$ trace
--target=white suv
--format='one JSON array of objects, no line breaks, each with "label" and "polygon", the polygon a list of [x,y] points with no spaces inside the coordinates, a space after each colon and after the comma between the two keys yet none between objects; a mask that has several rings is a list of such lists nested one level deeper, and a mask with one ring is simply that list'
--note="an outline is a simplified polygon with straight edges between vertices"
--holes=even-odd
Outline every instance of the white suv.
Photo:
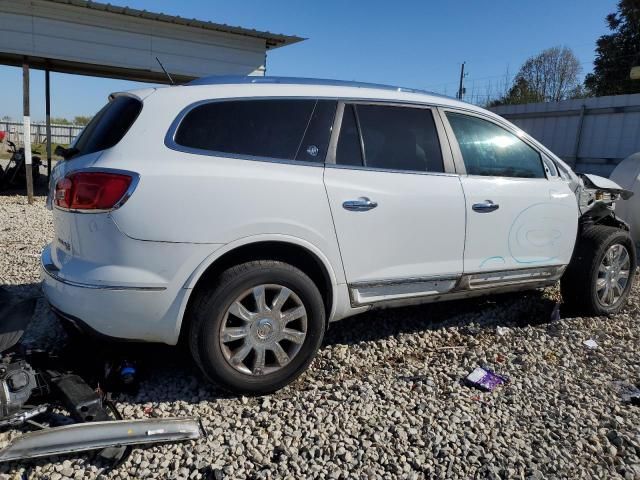
[{"label": "white suv", "polygon": [[627,193],[605,178],[577,175],[550,151],[502,118],[483,109],[444,97],[408,89],[346,82],[251,77],[233,78],[204,78],[184,86],[146,89],[112,95],[54,170],[49,202],[54,211],[55,239],[42,253],[43,291],[59,316],[76,326],[111,338],[175,344],[183,337],[205,375],[238,392],[263,393],[285,386],[307,367],[319,347],[328,323],[374,308],[445,300],[547,286],[562,278],[564,300],[592,313],[612,313],[623,306],[635,275],[636,255],[625,225],[613,215],[613,202]]}]

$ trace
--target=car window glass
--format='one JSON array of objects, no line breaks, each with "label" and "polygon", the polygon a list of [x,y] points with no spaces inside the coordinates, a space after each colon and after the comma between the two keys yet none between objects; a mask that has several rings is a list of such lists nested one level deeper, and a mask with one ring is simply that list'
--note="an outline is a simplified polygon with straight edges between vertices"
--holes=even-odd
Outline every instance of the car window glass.
[{"label": "car window glass", "polygon": [[361,147],[359,134],[353,105],[345,105],[336,153],[336,164],[351,165],[362,166],[362,162]]},{"label": "car window glass", "polygon": [[251,156],[294,160],[301,146],[316,104],[316,100],[296,99],[280,99],[276,100],[244,100],[211,102],[194,107],[182,120],[173,139],[179,145],[202,150]]},{"label": "car window glass", "polygon": [[356,105],[356,112],[362,134],[364,146],[364,162],[366,166],[376,168],[415,171],[444,172],[442,153],[431,109],[375,105]]},{"label": "car window glass", "polygon": [[449,112],[447,116],[459,145],[467,173],[473,175],[531,178],[546,178],[540,154],[512,133],[493,123],[473,116]]},{"label": "car window glass", "polygon": [[308,123],[307,128],[296,155],[296,160],[318,162],[324,162],[326,155],[336,110],[337,102],[330,100],[319,100],[316,104],[312,115]]},{"label": "car window glass", "polygon": [[143,105],[141,101],[135,98],[123,95],[119,95],[114,98],[97,113],[82,131],[72,145],[77,151],[74,155],[82,155],[99,151],[115,146],[123,137],[136,120],[142,109]]}]

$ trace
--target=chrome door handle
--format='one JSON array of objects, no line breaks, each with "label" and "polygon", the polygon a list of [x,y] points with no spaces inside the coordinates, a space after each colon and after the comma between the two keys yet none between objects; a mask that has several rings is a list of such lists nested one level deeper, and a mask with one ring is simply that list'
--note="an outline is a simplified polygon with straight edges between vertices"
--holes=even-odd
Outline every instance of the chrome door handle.
[{"label": "chrome door handle", "polygon": [[484,202],[473,204],[472,209],[477,212],[482,213],[487,213],[492,212],[498,209],[499,205],[490,200],[485,200]]},{"label": "chrome door handle", "polygon": [[357,199],[345,201],[342,205],[344,209],[352,211],[367,211],[377,207],[378,206],[377,202],[373,201],[366,197],[361,197]]}]

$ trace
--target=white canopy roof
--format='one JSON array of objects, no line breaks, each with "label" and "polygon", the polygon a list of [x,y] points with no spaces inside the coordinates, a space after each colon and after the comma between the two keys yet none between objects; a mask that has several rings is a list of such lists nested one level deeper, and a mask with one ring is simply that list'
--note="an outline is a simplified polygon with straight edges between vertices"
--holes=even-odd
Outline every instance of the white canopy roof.
[{"label": "white canopy roof", "polygon": [[167,84],[167,79],[156,59],[158,57],[177,82],[183,82],[207,75],[264,75],[267,50],[302,41],[300,37],[277,34],[193,19],[179,17],[82,0],[32,0],[28,1],[0,0],[0,63],[20,66],[26,56],[30,66],[62,72],[102,76]]}]

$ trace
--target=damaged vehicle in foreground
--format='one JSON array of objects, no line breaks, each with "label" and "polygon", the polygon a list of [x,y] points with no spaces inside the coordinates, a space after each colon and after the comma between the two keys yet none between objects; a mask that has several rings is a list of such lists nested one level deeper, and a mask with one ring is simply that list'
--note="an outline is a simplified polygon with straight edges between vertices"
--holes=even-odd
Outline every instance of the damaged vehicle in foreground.
[{"label": "damaged vehicle in foreground", "polygon": [[549,286],[560,280],[564,302],[590,314],[612,314],[624,306],[635,274],[636,254],[625,224],[614,216],[614,203],[629,194],[615,183],[592,175],[579,176],[550,151],[506,120],[481,108],[441,96],[402,88],[347,82],[267,77],[210,77],[183,86],[146,89],[112,95],[53,171],[49,204],[53,211],[55,239],[42,253],[43,290],[54,311],[70,326],[109,338],[172,344],[184,341],[206,377],[238,392],[257,394],[273,391],[293,381],[311,363],[329,323],[375,308],[440,301]]}]

